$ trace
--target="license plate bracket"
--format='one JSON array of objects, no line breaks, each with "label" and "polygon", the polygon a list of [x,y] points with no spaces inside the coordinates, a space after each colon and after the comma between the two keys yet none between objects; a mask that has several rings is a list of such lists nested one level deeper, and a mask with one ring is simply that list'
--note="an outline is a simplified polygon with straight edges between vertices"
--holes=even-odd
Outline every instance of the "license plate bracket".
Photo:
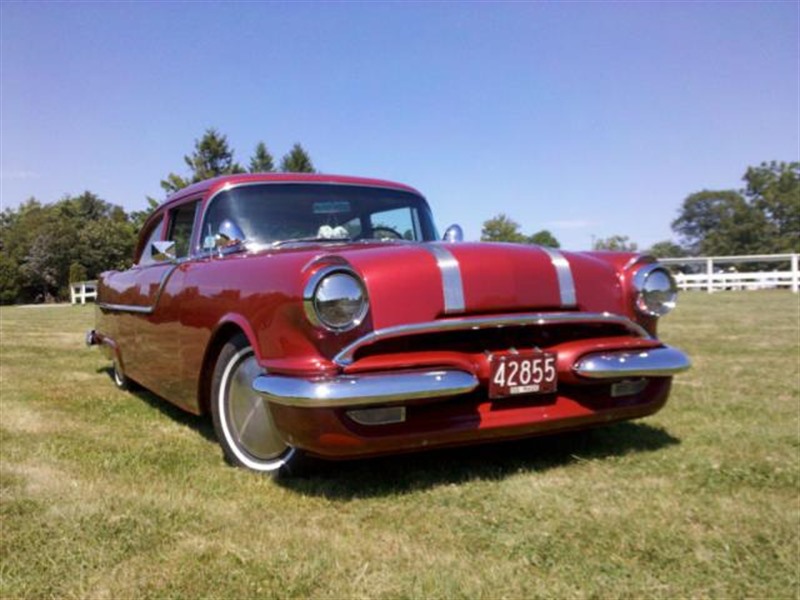
[{"label": "license plate bracket", "polygon": [[527,394],[546,394],[556,392],[557,386],[556,353],[532,349],[491,355],[489,359],[490,370],[489,385],[489,399],[496,399]]}]

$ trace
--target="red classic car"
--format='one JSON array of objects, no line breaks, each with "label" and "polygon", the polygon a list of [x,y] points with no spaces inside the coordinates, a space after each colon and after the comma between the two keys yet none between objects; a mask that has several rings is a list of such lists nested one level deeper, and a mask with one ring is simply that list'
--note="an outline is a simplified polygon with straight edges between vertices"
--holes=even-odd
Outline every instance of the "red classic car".
[{"label": "red classic car", "polygon": [[388,181],[327,175],[262,174],[223,176],[193,185],[165,200],[144,225],[131,270],[104,273],[99,280],[95,330],[87,332],[87,344],[99,344],[113,361],[113,379],[121,389],[135,382],[194,414],[210,413],[223,454],[230,463],[262,472],[290,472],[307,458],[339,459],[528,436],[641,417],[655,412],[666,403],[673,375],[690,367],[687,357],[656,338],[657,319],[675,307],[676,289],[671,275],[651,258],[628,253],[565,252],[535,245],[461,242],[460,228],[452,226],[440,242],[426,201],[415,189]]}]

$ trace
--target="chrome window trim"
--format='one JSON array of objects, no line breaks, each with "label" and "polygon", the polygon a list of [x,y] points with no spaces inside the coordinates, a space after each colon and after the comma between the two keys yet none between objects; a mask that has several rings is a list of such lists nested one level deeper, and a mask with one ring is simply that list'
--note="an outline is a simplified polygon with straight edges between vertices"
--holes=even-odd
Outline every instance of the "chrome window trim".
[{"label": "chrome window trim", "polygon": [[465,309],[465,302],[463,284],[460,267],[457,259],[443,244],[433,242],[420,245],[435,257],[441,276],[444,306],[444,314],[462,313]]},{"label": "chrome window trim", "polygon": [[556,271],[559,286],[561,307],[564,308],[573,307],[577,305],[576,293],[574,280],[569,262],[561,252],[555,249],[544,246],[538,246],[538,248],[547,253]]},{"label": "chrome window trim", "polygon": [[538,325],[555,325],[575,323],[584,323],[613,324],[622,326],[635,335],[644,339],[652,339],[651,335],[641,326],[624,316],[607,313],[563,312],[565,313],[529,313],[490,317],[469,317],[445,319],[436,321],[395,326],[377,330],[369,333],[356,340],[344,348],[333,358],[333,362],[342,368],[354,363],[354,354],[360,349],[380,341],[415,335],[444,332]]},{"label": "chrome window trim", "polygon": [[[215,198],[222,193],[242,187],[273,185],[312,185],[357,187],[388,190],[407,193],[416,196],[422,200],[430,213],[430,206],[424,196],[417,191],[413,191],[406,188],[383,185],[374,185],[362,183],[353,183],[326,181],[244,181],[246,182],[232,183],[228,182],[219,188],[205,200],[200,221],[199,236],[195,241],[193,250],[196,256],[201,257],[207,257],[210,253],[202,249],[202,232],[205,225],[208,210]],[[435,227],[431,218],[431,225]]]}]

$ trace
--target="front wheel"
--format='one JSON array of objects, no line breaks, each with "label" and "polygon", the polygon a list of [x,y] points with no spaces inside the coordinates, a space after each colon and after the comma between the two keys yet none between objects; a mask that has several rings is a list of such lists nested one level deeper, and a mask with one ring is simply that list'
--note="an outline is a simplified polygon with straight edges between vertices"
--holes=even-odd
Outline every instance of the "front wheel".
[{"label": "front wheel", "polygon": [[253,350],[245,336],[240,333],[227,342],[220,353],[216,363],[212,382],[211,399],[211,413],[216,434],[226,459],[232,465],[274,475],[296,473],[304,459],[301,451],[286,444],[275,425],[267,402],[252,387],[253,380],[264,371],[258,364]]}]

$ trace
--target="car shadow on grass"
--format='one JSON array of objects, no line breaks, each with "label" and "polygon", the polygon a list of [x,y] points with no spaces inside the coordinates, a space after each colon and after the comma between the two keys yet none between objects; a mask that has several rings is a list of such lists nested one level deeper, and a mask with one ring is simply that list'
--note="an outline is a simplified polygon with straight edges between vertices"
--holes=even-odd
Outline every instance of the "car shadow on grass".
[{"label": "car shadow on grass", "polygon": [[[681,442],[663,429],[639,422],[623,422],[591,429],[504,442],[497,442],[366,459],[341,461],[316,461],[308,472],[296,477],[279,477],[275,481],[285,488],[301,494],[340,500],[411,493],[445,484],[454,484],[476,480],[498,480],[522,472],[540,472],[572,464],[658,450]],[[189,413],[143,388],[135,386],[129,393],[170,419],[195,431],[208,441],[218,443],[210,418]],[[112,369],[98,369],[113,379]]]},{"label": "car shadow on grass", "polygon": [[[192,414],[182,409],[133,382],[128,392],[132,395],[150,407],[157,410],[165,416],[178,423],[195,431],[207,440],[216,443],[217,439],[213,430],[213,426],[209,418]],[[96,372],[105,374],[113,381],[113,369],[103,367]]]},{"label": "car shadow on grass", "polygon": [[681,443],[680,440],[661,428],[638,422],[625,422],[599,428],[505,442],[500,442],[370,459],[316,464],[312,472],[304,477],[282,477],[277,480],[280,485],[298,493],[338,500],[404,494],[448,484],[456,484],[474,480],[499,480],[514,474],[528,472],[540,472],[577,463],[623,456],[634,453],[650,452]]}]

